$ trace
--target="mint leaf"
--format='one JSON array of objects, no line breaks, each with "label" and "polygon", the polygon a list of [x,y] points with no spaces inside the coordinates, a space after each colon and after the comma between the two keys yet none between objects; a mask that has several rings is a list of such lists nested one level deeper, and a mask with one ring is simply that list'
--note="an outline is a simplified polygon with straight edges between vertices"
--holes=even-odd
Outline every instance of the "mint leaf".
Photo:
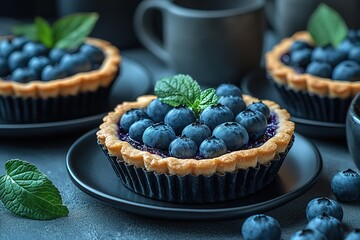
[{"label": "mint leaf", "polygon": [[26,24],[24,25],[15,26],[12,28],[12,32],[16,35],[21,35],[25,36],[31,40],[33,41],[37,41],[38,39],[37,30],[35,24]]},{"label": "mint leaf", "polygon": [[337,45],[341,43],[344,38],[348,35],[348,29],[345,22],[337,12],[325,4],[321,3],[316,9],[309,19],[308,24],[308,30],[312,37],[316,45],[325,46],[323,45],[331,44],[336,47]]},{"label": "mint leaf", "polygon": [[184,75],[180,74],[172,77],[167,77],[160,80],[156,82],[155,89],[155,93],[161,101],[175,107],[182,105],[188,106],[188,107],[192,106],[196,99],[200,98],[201,92],[200,87],[197,82],[192,79],[189,75]]},{"label": "mint leaf", "polygon": [[40,220],[47,220],[67,216],[69,212],[66,206],[62,205],[62,199],[58,190],[46,176],[42,173],[33,165],[27,162],[16,159],[6,161],[5,167],[7,174],[0,178],[0,198],[6,208],[15,214],[23,217]]},{"label": "mint leaf", "polygon": [[99,17],[97,13],[79,13],[75,14],[69,15],[58,20],[54,23],[53,28],[55,43],[54,47],[59,48],[71,50],[76,48],[83,43],[86,37],[90,34],[94,27]]},{"label": "mint leaf", "polygon": [[48,22],[44,19],[40,17],[36,17],[35,19],[35,23],[37,35],[39,38],[39,39],[46,47],[51,48],[53,45],[54,44],[53,33],[52,29]]},{"label": "mint leaf", "polygon": [[216,94],[216,90],[212,88],[210,88],[201,92],[200,100],[199,104],[199,108],[202,109],[203,109],[209,106],[214,105],[218,103],[219,98]]}]

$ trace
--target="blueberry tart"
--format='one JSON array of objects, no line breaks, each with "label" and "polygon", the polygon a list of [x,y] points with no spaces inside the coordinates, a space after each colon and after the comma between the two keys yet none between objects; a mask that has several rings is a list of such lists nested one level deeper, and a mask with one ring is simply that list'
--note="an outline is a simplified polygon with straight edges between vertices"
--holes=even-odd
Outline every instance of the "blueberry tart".
[{"label": "blueberry tart", "polygon": [[[46,122],[72,119],[105,111],[109,91],[112,84],[119,72],[121,57],[117,48],[106,41],[94,38],[87,38],[79,33],[77,27],[85,31],[84,26],[74,18],[85,19],[83,15],[70,16],[64,21],[55,22],[53,31],[49,26],[49,32],[55,32],[47,41],[43,41],[44,32],[42,37],[34,40],[34,36],[18,35],[0,38],[0,120],[14,123],[27,123]],[[52,41],[57,36],[56,31],[57,27],[64,24],[61,38],[57,38],[58,42]],[[74,27],[65,23],[69,20],[74,20]],[[64,36],[67,29],[70,36]],[[67,37],[73,37],[78,36],[70,41]]]},{"label": "blueberry tart", "polygon": [[[261,103],[263,109],[267,108],[268,116],[250,106],[258,102],[258,99],[242,94],[237,95],[241,100],[240,106],[245,106],[243,111],[235,114],[227,107],[219,103],[221,98],[216,93],[215,89],[208,89],[202,92],[195,81],[186,75],[178,75],[160,80],[155,85],[155,96],[151,95],[139,97],[135,102],[124,102],[118,106],[104,118],[97,135],[98,142],[108,159],[117,175],[125,186],[135,192],[151,198],[167,201],[185,203],[200,203],[224,201],[243,197],[261,190],[273,180],[279,169],[294,140],[294,123],[289,120],[290,114],[274,102],[265,100]],[[157,117],[154,117],[153,111],[157,111]],[[154,110],[153,105],[159,106]]]}]

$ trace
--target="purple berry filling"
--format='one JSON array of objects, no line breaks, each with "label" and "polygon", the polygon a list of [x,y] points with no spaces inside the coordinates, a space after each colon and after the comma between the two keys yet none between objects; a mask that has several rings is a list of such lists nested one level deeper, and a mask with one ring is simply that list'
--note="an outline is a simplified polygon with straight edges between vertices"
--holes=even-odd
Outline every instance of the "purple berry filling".
[{"label": "purple berry filling", "polygon": [[[262,145],[271,138],[275,135],[278,128],[278,117],[276,113],[272,112],[271,113],[269,120],[268,118],[268,123],[266,131],[263,137],[254,141],[249,141],[249,143],[242,148],[242,150],[254,148],[258,147]],[[128,133],[125,133],[121,127],[119,127],[118,136],[121,141],[125,141],[129,143],[135,148],[142,151],[146,151],[160,156],[165,158],[170,156],[168,151],[164,151],[154,148],[148,147],[138,142],[133,140],[129,137]],[[196,159],[200,160],[203,158],[198,153],[195,158]]]}]

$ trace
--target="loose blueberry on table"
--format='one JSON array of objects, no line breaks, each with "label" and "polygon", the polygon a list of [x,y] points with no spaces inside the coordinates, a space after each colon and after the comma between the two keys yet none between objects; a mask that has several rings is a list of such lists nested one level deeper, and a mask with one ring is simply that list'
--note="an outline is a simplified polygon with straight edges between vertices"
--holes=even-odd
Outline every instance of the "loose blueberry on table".
[{"label": "loose blueberry on table", "polygon": [[244,240],[261,240],[265,239],[272,240],[279,240],[281,236],[281,227],[278,221],[272,217],[264,214],[257,214],[259,215],[254,215],[246,219],[242,226],[241,232]]},{"label": "loose blueberry on table", "polygon": [[[159,97],[151,101],[149,105],[145,108],[130,109],[119,118],[119,129],[118,134],[120,140],[129,142],[135,148],[157,154],[164,157],[174,157],[183,159],[187,158],[204,159],[217,157],[230,152],[260,146],[275,134],[277,127],[277,117],[275,113],[271,113],[269,107],[261,102],[256,102],[247,106],[242,98],[241,90],[237,86],[230,84],[222,84],[216,89],[210,89],[203,91],[204,100],[197,100],[193,101],[193,106],[189,104],[189,100],[174,104],[169,99],[177,98],[180,94],[163,98]],[[188,76],[184,76],[190,81],[197,83]],[[219,93],[222,97],[215,95]],[[161,84],[161,79],[157,84]],[[202,102],[201,108],[199,102]],[[208,100],[207,104],[203,103]],[[180,75],[180,78],[185,75]]]},{"label": "loose blueberry on table", "polygon": [[355,171],[351,169],[348,169],[348,170],[340,172],[334,175],[331,182],[331,187],[332,191],[337,199],[340,201],[345,202],[352,202],[359,201],[360,199],[360,175]]},{"label": "loose blueberry on table", "polygon": [[35,80],[44,81],[48,81],[68,77],[76,74],[80,72],[86,72],[98,69],[104,59],[104,53],[98,47],[85,43],[84,43],[78,48],[70,50],[65,50],[57,48],[48,48],[40,42],[31,41],[23,36],[16,36],[11,39],[4,39],[0,40],[0,78],[11,81],[10,80],[18,82],[25,83]]},{"label": "loose blueberry on table", "polygon": [[334,217],[340,221],[341,222],[343,218],[343,210],[339,203],[333,200],[326,197],[319,197],[321,198],[316,198],[310,201],[307,206],[306,211],[306,216],[308,221],[310,221],[317,216],[324,214]]}]

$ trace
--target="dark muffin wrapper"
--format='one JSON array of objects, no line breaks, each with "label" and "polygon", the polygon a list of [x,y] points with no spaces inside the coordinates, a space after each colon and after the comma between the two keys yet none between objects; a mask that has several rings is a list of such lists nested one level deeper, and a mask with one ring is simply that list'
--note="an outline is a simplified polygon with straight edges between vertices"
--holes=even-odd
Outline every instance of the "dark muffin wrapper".
[{"label": "dark muffin wrapper", "polygon": [[284,107],[289,111],[292,116],[297,117],[313,120],[327,122],[341,123],[345,123],[346,115],[351,102],[353,98],[340,99],[342,98],[333,98],[325,96],[320,96],[304,91],[296,91],[292,89],[285,85],[278,84],[272,80],[271,76],[267,75],[270,81],[278,92],[282,98],[285,105]]},{"label": "dark muffin wrapper", "polygon": [[267,186],[273,181],[294,141],[294,136],[293,136],[285,152],[277,154],[274,159],[267,164],[260,164],[256,167],[251,167],[247,169],[240,169],[234,172],[230,172],[222,174],[214,174],[210,176],[198,175],[200,176],[188,175],[183,176],[164,174],[159,174],[153,171],[148,171],[143,168],[134,166],[126,163],[122,160],[114,156],[110,156],[104,145],[99,144],[105,154],[117,176],[120,178],[123,185],[135,192],[144,196],[158,200],[181,203],[208,203],[226,201],[244,197],[259,191]]},{"label": "dark muffin wrapper", "polygon": [[34,123],[58,121],[69,120],[101,113],[107,111],[108,101],[108,97],[110,90],[110,86],[108,87],[101,87],[93,92],[86,92],[71,96],[61,96],[54,98],[55,97],[44,99],[25,98],[10,96],[0,96],[0,120],[11,123]]}]

